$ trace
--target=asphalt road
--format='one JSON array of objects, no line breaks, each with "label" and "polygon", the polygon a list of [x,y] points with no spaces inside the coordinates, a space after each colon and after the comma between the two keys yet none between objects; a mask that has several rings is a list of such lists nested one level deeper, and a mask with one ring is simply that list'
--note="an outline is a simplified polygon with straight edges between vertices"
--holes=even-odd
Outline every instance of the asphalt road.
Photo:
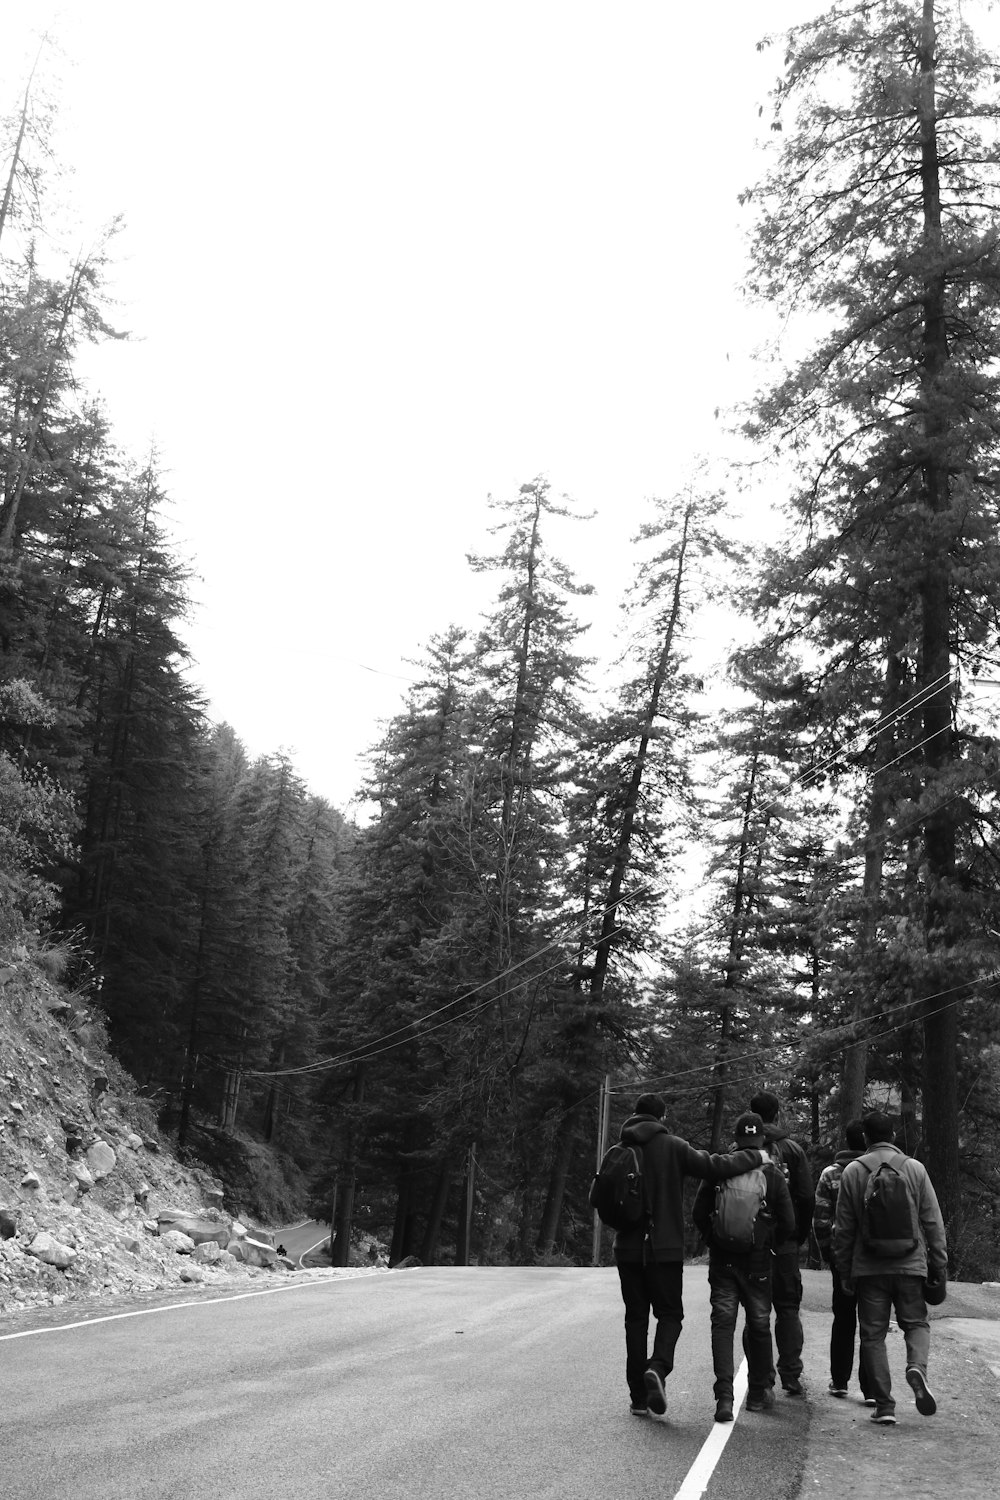
[{"label": "asphalt road", "polygon": [[[0,1486],[6,1500],[48,1500],[62,1492],[81,1500],[127,1497],[282,1497],[366,1500],[493,1500],[662,1500],[676,1495],[714,1425],[705,1267],[689,1267],[685,1274],[686,1318],[665,1421],[630,1416],[623,1372],[622,1308],[614,1269],[430,1268],[294,1285],[276,1292],[197,1303],[0,1342]],[[806,1448],[804,1404],[780,1397],[774,1414],[741,1413],[707,1491],[709,1500],[738,1500],[757,1493],[779,1500],[796,1494]]]}]

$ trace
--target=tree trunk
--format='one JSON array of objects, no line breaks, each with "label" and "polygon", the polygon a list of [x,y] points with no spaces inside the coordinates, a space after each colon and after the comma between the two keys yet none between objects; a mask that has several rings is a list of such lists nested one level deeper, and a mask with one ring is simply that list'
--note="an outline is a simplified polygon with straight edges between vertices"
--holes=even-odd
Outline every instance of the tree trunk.
[{"label": "tree trunk", "polygon": [[393,1230],[389,1253],[389,1265],[395,1265],[410,1253],[408,1227],[413,1222],[410,1207],[412,1188],[412,1169],[407,1165],[400,1169],[397,1185],[397,1196]]},{"label": "tree trunk", "polygon": [[436,1264],[442,1222],[453,1180],[451,1169],[447,1161],[441,1165],[438,1173],[434,1191],[427,1217],[422,1245],[419,1255],[424,1265]]},{"label": "tree trunk", "polygon": [[[890,800],[884,772],[895,753],[895,714],[902,696],[904,672],[897,642],[893,639],[888,644],[884,690],[881,705],[868,810],[861,912],[857,944],[860,974],[867,972],[868,959],[877,939],[879,910],[882,894],[884,843]],[[840,1122],[842,1128],[863,1115],[867,1071],[868,1037],[861,1036],[846,1048],[843,1060],[840,1102]],[[868,1010],[862,981],[856,990],[853,1008],[853,1021],[860,1031]]]},{"label": "tree trunk", "polygon": [[955,981],[950,956],[954,943],[951,908],[956,846],[954,803],[945,790],[953,755],[950,691],[931,686],[950,679],[951,604],[949,544],[940,522],[951,505],[944,447],[948,422],[941,409],[940,380],[949,357],[945,308],[946,280],[941,264],[942,236],[936,120],[935,11],[933,0],[924,0],[919,58],[918,116],[921,138],[921,179],[925,248],[933,262],[923,288],[923,391],[927,456],[922,470],[927,530],[923,587],[922,684],[930,690],[923,706],[926,775],[925,796],[932,806],[925,823],[926,882],[925,931],[929,958],[924,1015],[923,1121],[927,1168],[935,1185],[946,1223],[956,1216],[960,1200],[957,1061],[958,1005],[953,1001],[942,1005],[936,995]]},{"label": "tree trunk", "polygon": [[547,1192],[536,1243],[537,1254],[548,1257],[553,1251],[558,1232],[566,1186],[576,1141],[576,1110],[569,1110],[564,1116],[557,1133]]}]

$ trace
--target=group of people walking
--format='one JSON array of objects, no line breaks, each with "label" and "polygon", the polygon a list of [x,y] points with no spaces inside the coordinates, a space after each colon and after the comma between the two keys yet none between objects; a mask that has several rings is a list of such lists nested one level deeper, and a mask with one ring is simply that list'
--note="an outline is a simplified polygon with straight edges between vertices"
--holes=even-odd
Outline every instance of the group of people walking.
[{"label": "group of people walking", "polygon": [[[885,1339],[893,1311],[906,1344],[906,1377],[920,1415],[933,1415],[937,1402],[927,1382],[929,1338],[926,1298],[947,1281],[947,1246],[941,1211],[926,1169],[895,1146],[892,1120],[877,1110],[846,1127],[846,1145],[814,1184],[806,1153],[780,1124],[781,1101],[770,1091],[760,1091],[734,1126],[734,1151],[721,1154],[698,1150],[667,1129],[663,1098],[643,1093],[621,1130],[621,1143],[635,1148],[641,1161],[644,1213],[638,1221],[616,1232],[614,1250],[625,1310],[626,1376],[633,1414],[665,1413],[666,1390],[683,1321],[684,1178],[700,1179],[691,1217],[708,1247],[716,1422],[731,1422],[734,1416],[735,1334],[740,1308],[745,1314],[743,1345],[748,1367],[747,1410],[763,1412],[774,1406],[778,1383],[788,1397],[803,1398],[800,1248],[812,1232],[833,1277],[829,1395],[846,1398],[853,1367],[856,1330],[860,1330],[859,1384],[874,1423],[891,1426],[896,1419]],[[650,1318],[654,1323],[652,1350],[648,1347]]]}]

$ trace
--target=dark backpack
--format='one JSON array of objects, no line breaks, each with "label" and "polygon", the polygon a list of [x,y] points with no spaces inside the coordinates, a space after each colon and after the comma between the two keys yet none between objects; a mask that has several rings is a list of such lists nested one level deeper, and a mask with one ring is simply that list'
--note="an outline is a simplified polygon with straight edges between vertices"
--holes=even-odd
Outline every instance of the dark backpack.
[{"label": "dark backpack", "polygon": [[767,1184],[763,1168],[757,1167],[719,1184],[715,1191],[715,1203],[712,1219],[712,1243],[718,1249],[730,1252],[749,1252],[756,1244],[755,1232],[758,1218],[765,1203]]},{"label": "dark backpack", "polygon": [[890,1161],[881,1161],[876,1157],[866,1156],[859,1158],[869,1174],[864,1192],[860,1220],[861,1237],[865,1247],[872,1256],[889,1259],[907,1256],[919,1243],[919,1221],[913,1194],[904,1175]]},{"label": "dark backpack", "polygon": [[643,1187],[642,1154],[640,1148],[622,1143],[617,1143],[608,1149],[593,1180],[589,1195],[590,1206],[595,1209],[603,1223],[616,1230],[626,1230],[637,1228],[645,1221],[647,1214]]}]

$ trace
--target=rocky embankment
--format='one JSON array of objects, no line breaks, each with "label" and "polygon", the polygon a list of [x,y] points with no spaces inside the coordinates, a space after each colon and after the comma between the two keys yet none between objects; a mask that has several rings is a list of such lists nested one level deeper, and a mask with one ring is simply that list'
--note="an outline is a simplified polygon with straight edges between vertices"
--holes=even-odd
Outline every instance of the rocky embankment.
[{"label": "rocky embankment", "polygon": [[155,1116],[107,1051],[100,1025],[87,1006],[60,985],[50,955],[22,947],[0,954],[0,1319],[18,1312],[100,1297],[287,1275],[292,1264],[277,1255],[270,1234],[255,1230],[224,1209],[224,1185],[208,1171],[177,1162],[156,1127]]}]

